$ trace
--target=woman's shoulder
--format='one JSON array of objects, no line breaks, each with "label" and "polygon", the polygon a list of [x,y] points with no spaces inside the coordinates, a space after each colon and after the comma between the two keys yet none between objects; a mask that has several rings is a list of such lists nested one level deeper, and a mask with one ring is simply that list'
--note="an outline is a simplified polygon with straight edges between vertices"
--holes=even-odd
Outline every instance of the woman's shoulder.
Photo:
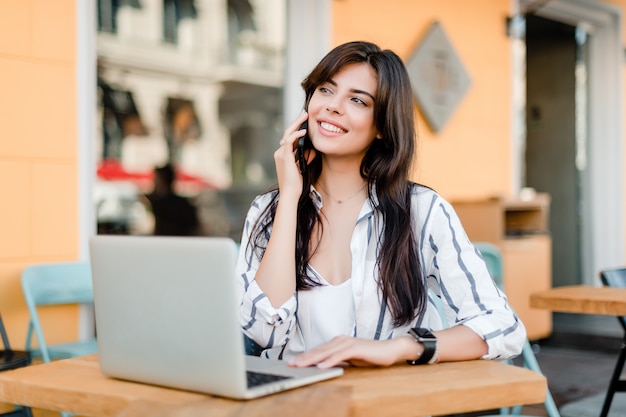
[{"label": "woman's shoulder", "polygon": [[417,209],[417,212],[422,216],[430,217],[434,213],[450,213],[454,212],[454,209],[450,202],[433,189],[424,185],[416,183],[411,183],[410,189],[412,206]]},{"label": "woman's shoulder", "polygon": [[272,190],[255,196],[250,204],[246,218],[251,219],[258,218],[272,203],[275,199],[278,193],[278,190]]},{"label": "woman's shoulder", "polygon": [[254,198],[251,204],[254,208],[255,205],[256,207],[263,208],[270,204],[277,196],[278,194],[278,190],[271,190],[266,192],[265,192],[258,195]]},{"label": "woman's shoulder", "polygon": [[410,192],[412,196],[413,201],[417,200],[421,202],[433,201],[438,200],[444,200],[442,196],[439,194],[432,188],[422,184],[411,182],[410,181],[409,186]]}]

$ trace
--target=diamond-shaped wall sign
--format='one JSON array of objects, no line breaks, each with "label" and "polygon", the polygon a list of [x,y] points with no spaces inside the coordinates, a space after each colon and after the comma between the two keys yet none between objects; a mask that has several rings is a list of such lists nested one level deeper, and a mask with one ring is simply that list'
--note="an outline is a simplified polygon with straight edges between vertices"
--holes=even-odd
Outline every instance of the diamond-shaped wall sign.
[{"label": "diamond-shaped wall sign", "polygon": [[415,50],[407,63],[407,67],[416,99],[426,119],[433,131],[438,132],[445,124],[461,101],[471,84],[470,77],[440,24],[435,22],[422,41]]}]

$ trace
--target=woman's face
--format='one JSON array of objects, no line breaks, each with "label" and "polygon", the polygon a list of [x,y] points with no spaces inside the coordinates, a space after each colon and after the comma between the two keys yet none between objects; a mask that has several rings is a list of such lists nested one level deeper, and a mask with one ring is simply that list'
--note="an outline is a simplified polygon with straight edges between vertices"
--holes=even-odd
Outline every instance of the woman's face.
[{"label": "woman's face", "polygon": [[377,82],[376,74],[370,65],[363,63],[348,64],[338,72],[327,82],[320,84],[313,93],[308,106],[309,120],[309,135],[316,149],[327,156],[348,157],[357,157],[361,159],[372,142],[377,137],[378,133],[374,125],[374,105],[376,96]]}]

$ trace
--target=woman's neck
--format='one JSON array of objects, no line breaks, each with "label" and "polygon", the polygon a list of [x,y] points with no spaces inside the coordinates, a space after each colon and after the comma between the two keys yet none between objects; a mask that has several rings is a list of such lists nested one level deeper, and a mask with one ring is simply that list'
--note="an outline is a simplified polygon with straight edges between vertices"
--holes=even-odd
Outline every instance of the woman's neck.
[{"label": "woman's neck", "polygon": [[326,197],[338,204],[342,204],[355,199],[359,196],[362,196],[366,191],[367,182],[359,175],[355,175],[351,172],[340,173],[336,172],[333,173],[323,172],[315,184],[316,188]]}]

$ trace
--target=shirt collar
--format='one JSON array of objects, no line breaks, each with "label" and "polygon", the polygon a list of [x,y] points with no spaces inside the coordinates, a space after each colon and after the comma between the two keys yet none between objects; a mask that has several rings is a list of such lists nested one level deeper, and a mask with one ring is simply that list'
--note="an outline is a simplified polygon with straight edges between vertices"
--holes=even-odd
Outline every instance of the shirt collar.
[{"label": "shirt collar", "polygon": [[318,211],[322,209],[323,205],[322,197],[320,193],[316,190],[313,184],[311,184],[310,189],[309,195],[314,205]]}]

